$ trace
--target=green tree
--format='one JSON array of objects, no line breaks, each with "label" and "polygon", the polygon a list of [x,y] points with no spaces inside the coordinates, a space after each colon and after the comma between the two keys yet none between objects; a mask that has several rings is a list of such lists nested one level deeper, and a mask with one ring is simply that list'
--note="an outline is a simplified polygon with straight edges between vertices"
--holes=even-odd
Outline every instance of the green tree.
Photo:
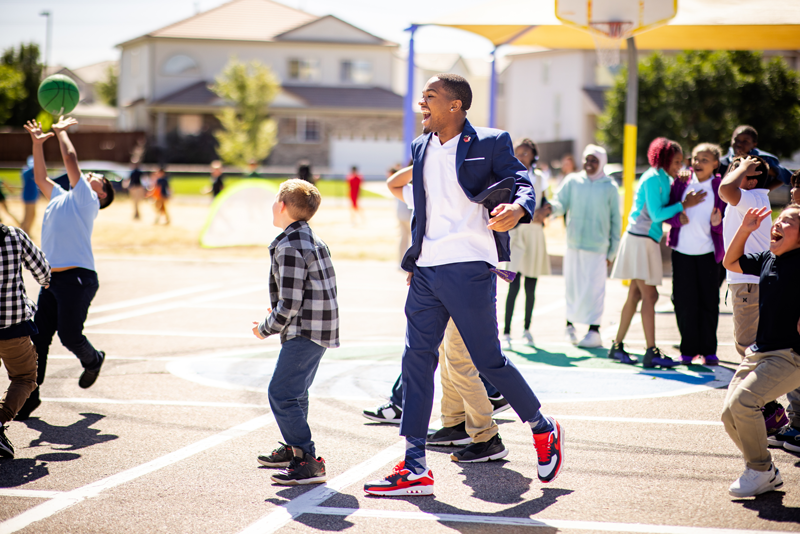
[{"label": "green tree", "polygon": [[118,75],[116,67],[112,65],[109,65],[106,73],[106,80],[95,83],[95,91],[101,101],[106,104],[113,107],[117,107],[118,79]]},{"label": "green tree", "polygon": [[[740,124],[751,124],[759,133],[759,147],[781,156],[789,156],[800,147],[800,74],[791,70],[779,57],[765,62],[761,52],[686,51],[671,57],[655,53],[639,61],[638,129],[637,154],[639,161],[645,161],[647,147],[654,138],[662,136],[677,140],[687,151],[700,142],[715,142],[727,149],[734,128]],[[607,100],[605,111],[598,120],[600,142],[605,144],[613,158],[621,158],[627,84],[627,68],[623,67],[616,77],[614,85],[606,94]]]},{"label": "green tree", "polygon": [[277,141],[277,126],[275,121],[270,118],[268,107],[280,89],[280,84],[278,79],[269,67],[255,60],[246,64],[232,58],[212,87],[212,91],[232,105],[223,109],[217,116],[223,127],[214,134],[219,146],[217,150],[220,157],[225,163],[245,168],[250,161],[260,162],[268,156]]},{"label": "green tree", "polygon": [[24,78],[23,86],[27,95],[13,107],[11,115],[5,123],[14,126],[22,126],[29,120],[36,117],[41,109],[38,100],[38,87],[42,80],[43,67],[40,61],[40,52],[37,44],[31,43],[29,44],[21,44],[19,48],[10,48],[4,51],[0,59],[0,64],[10,66],[23,74]]},{"label": "green tree", "polygon": [[27,93],[24,87],[24,83],[25,77],[23,73],[12,67],[4,64],[0,64],[0,124],[5,124],[8,119],[12,116],[14,108],[25,99]]}]

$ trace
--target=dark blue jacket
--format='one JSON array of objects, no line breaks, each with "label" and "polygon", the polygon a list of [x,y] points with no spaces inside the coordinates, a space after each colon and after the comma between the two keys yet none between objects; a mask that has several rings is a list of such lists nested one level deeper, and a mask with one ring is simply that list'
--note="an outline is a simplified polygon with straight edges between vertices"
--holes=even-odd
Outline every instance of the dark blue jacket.
[{"label": "dark blue jacket", "polygon": [[[519,204],[527,211],[519,223],[530,223],[535,207],[535,194],[526,168],[514,155],[512,142],[508,133],[500,130],[487,128],[475,128],[466,121],[458,142],[455,165],[459,183],[470,201],[481,204],[490,212],[499,204],[508,203]],[[422,135],[413,141],[411,149],[413,161],[412,181],[414,200],[414,216],[412,220],[412,244],[402,259],[401,267],[411,273],[420,254],[426,227],[426,198],[423,179],[423,167],[425,151],[433,133]],[[508,232],[494,232],[499,261],[510,260],[510,240]]]}]

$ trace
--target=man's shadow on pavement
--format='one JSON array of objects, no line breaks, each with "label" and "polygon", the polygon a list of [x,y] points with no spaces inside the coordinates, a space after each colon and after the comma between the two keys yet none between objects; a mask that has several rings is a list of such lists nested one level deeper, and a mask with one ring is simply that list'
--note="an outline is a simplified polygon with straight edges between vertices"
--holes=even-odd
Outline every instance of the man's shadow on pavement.
[{"label": "man's shadow on pavement", "polygon": [[[58,451],[73,451],[116,439],[118,435],[102,434],[100,430],[89,428],[93,424],[106,416],[90,413],[82,413],[83,419],[67,426],[58,426],[52,425],[36,417],[30,418],[23,422],[31,429],[40,432],[39,437],[30,442],[27,448],[41,447],[47,444],[60,447],[51,447]],[[69,452],[51,452],[38,455],[34,458],[22,458],[3,462],[0,486],[6,488],[22,486],[33,481],[49,475],[48,462],[63,461],[69,461],[81,458],[80,454]]]}]

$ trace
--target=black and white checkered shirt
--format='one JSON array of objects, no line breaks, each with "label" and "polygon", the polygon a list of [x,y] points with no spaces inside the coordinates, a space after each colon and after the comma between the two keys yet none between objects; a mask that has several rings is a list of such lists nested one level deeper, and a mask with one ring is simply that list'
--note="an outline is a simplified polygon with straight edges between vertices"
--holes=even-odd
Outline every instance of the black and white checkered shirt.
[{"label": "black and white checkered shirt", "polygon": [[0,284],[0,328],[6,328],[33,318],[36,308],[35,304],[27,298],[22,273],[23,264],[33,275],[39,284],[44,286],[49,284],[50,278],[50,266],[41,250],[33,244],[28,236],[21,229],[0,224],[0,268],[2,272],[2,280]]},{"label": "black and white checkered shirt", "polygon": [[269,246],[271,258],[271,273],[269,285],[272,312],[258,327],[263,336],[280,334],[282,343],[296,337],[304,337],[326,348],[339,347],[339,320],[335,274],[327,245],[315,235],[306,221],[296,221],[288,226]]}]

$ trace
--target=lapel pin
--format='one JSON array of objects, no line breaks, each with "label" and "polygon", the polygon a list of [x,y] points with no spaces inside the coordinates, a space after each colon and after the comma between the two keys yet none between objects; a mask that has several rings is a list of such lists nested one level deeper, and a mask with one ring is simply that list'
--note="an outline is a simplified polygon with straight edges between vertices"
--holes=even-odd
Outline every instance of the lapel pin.
[{"label": "lapel pin", "polygon": [[471,138],[471,137],[467,135],[468,136],[464,136],[463,141],[466,143],[470,142]]}]

